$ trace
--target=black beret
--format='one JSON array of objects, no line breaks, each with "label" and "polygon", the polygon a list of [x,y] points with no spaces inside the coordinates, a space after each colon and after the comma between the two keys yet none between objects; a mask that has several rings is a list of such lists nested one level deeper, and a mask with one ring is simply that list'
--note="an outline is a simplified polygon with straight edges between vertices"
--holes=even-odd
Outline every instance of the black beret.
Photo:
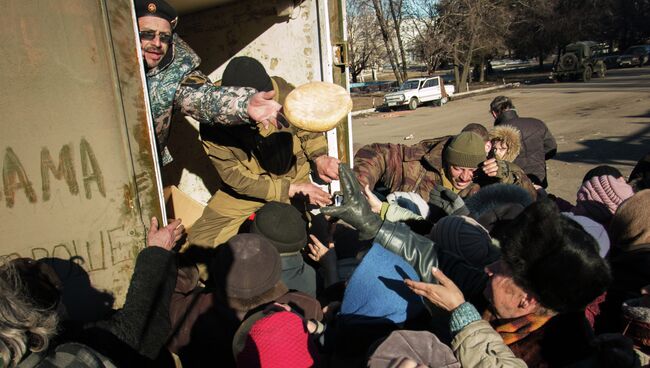
[{"label": "black beret", "polygon": [[164,0],[135,0],[135,5],[136,17],[150,16],[154,16],[165,19],[171,23],[172,28],[176,26],[178,15],[175,9]]}]

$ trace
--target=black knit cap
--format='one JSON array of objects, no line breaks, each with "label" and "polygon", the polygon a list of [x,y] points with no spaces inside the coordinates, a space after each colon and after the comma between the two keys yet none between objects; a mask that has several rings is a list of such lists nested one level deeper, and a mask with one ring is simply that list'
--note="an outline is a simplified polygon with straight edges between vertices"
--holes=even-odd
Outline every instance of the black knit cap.
[{"label": "black knit cap", "polygon": [[532,293],[543,306],[560,313],[581,310],[606,290],[611,281],[611,272],[607,263],[600,257],[596,240],[583,229],[579,224],[565,216],[561,215],[556,205],[547,198],[529,205],[510,225],[510,229],[504,234],[501,245],[503,259],[511,270],[515,283],[527,291]]},{"label": "black knit cap", "polygon": [[259,91],[263,91],[267,92],[273,90],[273,84],[270,77],[261,63],[253,58],[245,56],[233,58],[226,67],[223,74],[221,85],[228,87],[249,87],[254,88]]},{"label": "black knit cap", "polygon": [[585,175],[582,182],[584,183],[594,177],[604,176],[608,175],[618,179],[623,176],[621,172],[617,169],[611,166],[607,165],[600,165],[588,171]]},{"label": "black knit cap", "polygon": [[[216,282],[224,291],[228,298],[245,299],[256,298],[272,290],[281,279],[281,262],[279,254],[273,245],[264,237],[254,234],[238,234],[217,248],[217,254],[211,265],[210,273],[214,275]],[[273,297],[279,297],[281,294]]]},{"label": "black knit cap", "polygon": [[146,16],[153,16],[165,19],[171,23],[172,28],[176,26],[178,15],[175,9],[169,4],[164,0],[134,0],[135,6],[136,17],[138,18]]},{"label": "black knit cap", "polygon": [[300,212],[293,205],[277,202],[269,202],[257,211],[255,218],[250,229],[251,233],[258,234],[269,240],[281,254],[300,251],[307,243],[307,226]]}]

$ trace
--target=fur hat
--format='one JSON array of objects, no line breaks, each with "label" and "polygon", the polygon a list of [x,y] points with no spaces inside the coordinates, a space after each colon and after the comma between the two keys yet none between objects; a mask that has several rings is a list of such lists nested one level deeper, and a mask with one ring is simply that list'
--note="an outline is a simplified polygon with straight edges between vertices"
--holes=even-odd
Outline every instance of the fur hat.
[{"label": "fur hat", "polygon": [[636,249],[638,245],[650,244],[650,212],[648,209],[650,206],[650,189],[645,189],[635,194],[620,205],[612,219],[609,228],[610,237],[612,242],[612,246],[625,251]]},{"label": "fur hat", "polygon": [[256,321],[252,326],[247,336],[244,348],[237,357],[237,367],[248,367],[280,368],[289,367],[304,368],[316,366],[318,362],[318,353],[315,344],[310,337],[302,318],[294,313],[286,311],[279,311]]},{"label": "fur hat", "polygon": [[412,360],[418,363],[418,367],[422,366],[440,368],[461,368],[460,364],[449,347],[441,342],[435,335],[428,331],[415,331],[400,330],[392,332],[383,342],[381,342],[369,358],[367,367],[372,368],[388,368],[402,366],[399,364],[408,359]]},{"label": "fur hat", "polygon": [[283,295],[288,291],[285,285],[281,281],[281,261],[279,253],[270,241],[257,234],[238,234],[233,237],[225,244],[217,248],[217,254],[211,265],[210,275],[214,275],[216,284],[222,290],[229,305],[236,310],[245,311],[263,304],[270,302]]},{"label": "fur hat", "polygon": [[521,149],[521,134],[518,128],[511,125],[503,124],[494,127],[490,132],[489,138],[494,146],[495,141],[502,141],[508,148],[506,154],[501,159],[509,162],[513,162],[519,154]]},{"label": "fur hat", "polygon": [[256,212],[256,216],[250,228],[250,232],[264,237],[270,241],[276,248],[280,254],[293,253],[300,251],[306,245],[308,240],[307,231],[307,225],[301,214],[296,208],[289,204],[277,202],[268,202]]},{"label": "fur hat", "polygon": [[611,273],[608,265],[599,255],[597,241],[576,222],[560,214],[556,205],[551,201],[546,199],[531,204],[512,222],[509,231],[504,234],[501,244],[503,259],[511,269],[515,283],[535,296],[541,305],[557,312],[577,311],[583,308],[606,290],[611,281]]},{"label": "fur hat", "polygon": [[447,147],[445,149],[443,153],[443,160],[446,164],[466,168],[476,168],[481,163],[486,160],[485,143],[482,138],[478,134],[471,132],[463,132],[454,137]]},{"label": "fur hat", "polygon": [[495,237],[501,227],[507,227],[507,224],[520,214],[524,208],[531,204],[533,200],[528,192],[524,189],[516,185],[510,184],[499,183],[489,185],[480,189],[477,193],[467,199],[465,203],[470,212],[470,216],[475,219]]}]

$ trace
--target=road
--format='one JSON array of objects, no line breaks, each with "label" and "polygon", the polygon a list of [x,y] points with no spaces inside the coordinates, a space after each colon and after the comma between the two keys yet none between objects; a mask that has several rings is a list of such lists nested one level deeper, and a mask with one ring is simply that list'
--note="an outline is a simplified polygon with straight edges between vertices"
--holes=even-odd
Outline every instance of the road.
[{"label": "road", "polygon": [[[594,79],[587,83],[552,83],[524,86],[450,102],[442,107],[423,106],[414,111],[397,111],[353,119],[354,151],[362,145],[375,142],[385,142],[411,144],[423,139],[458,133],[467,123],[481,123],[488,128],[492,127],[493,119],[489,112],[489,104],[495,96],[502,94],[511,97],[520,116],[539,118],[545,122],[557,140],[559,152],[554,159],[548,161],[549,191],[573,202],[578,188],[585,173],[597,165],[606,164],[616,167],[625,175],[629,174],[639,158],[650,150],[650,66],[640,68],[611,70],[605,79]],[[404,139],[412,135],[413,139]]]}]

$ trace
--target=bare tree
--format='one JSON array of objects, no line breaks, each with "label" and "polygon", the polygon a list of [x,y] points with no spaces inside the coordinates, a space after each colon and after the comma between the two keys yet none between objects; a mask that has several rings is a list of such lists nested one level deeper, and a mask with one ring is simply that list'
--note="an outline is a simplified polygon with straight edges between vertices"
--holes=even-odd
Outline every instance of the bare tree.
[{"label": "bare tree", "polygon": [[350,74],[353,82],[357,82],[360,74],[374,64],[378,64],[384,53],[381,43],[381,35],[376,23],[372,9],[366,1],[360,0],[349,0],[346,2],[347,10],[347,25],[350,68]]},{"label": "bare tree", "polygon": [[405,5],[403,0],[388,0],[388,6],[390,10],[393,22],[393,27],[398,46],[398,48],[401,60],[401,69],[402,79],[405,80],[407,79],[407,69],[406,54],[402,37],[402,18],[404,5]]},{"label": "bare tree", "polygon": [[503,0],[440,0],[437,4],[442,30],[446,37],[446,42],[450,42],[457,91],[462,92],[466,91],[468,80],[475,56],[503,42],[504,31],[509,25],[508,13]]},{"label": "bare tree", "polygon": [[392,68],[398,83],[398,84],[402,84],[404,80],[403,74],[399,72],[399,64],[395,48],[393,44],[391,35],[392,33],[388,23],[384,15],[384,11],[381,0],[372,0],[372,2],[377,20],[385,46],[387,55]]}]

